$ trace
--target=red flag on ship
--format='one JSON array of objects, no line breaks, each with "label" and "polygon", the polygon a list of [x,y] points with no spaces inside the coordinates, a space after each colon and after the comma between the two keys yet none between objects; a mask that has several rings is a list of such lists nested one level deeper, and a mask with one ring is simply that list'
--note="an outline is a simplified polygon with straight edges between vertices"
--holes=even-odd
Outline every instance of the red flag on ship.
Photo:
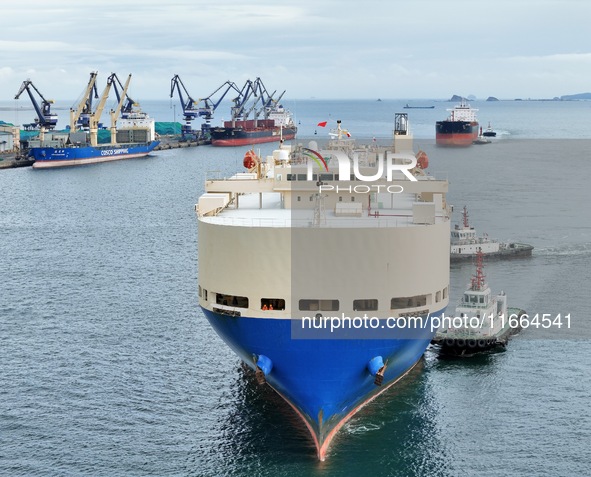
[{"label": "red flag on ship", "polygon": [[322,127],[326,127],[327,123],[327,121],[322,121],[324,122],[319,122],[317,125],[317,126]]}]

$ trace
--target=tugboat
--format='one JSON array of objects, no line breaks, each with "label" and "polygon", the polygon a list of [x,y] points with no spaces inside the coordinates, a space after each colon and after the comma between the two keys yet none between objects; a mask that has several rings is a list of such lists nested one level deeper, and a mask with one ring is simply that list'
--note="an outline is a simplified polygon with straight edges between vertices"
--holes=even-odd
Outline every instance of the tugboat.
[{"label": "tugboat", "polygon": [[481,134],[482,136],[487,137],[496,137],[496,133],[497,134],[492,128],[489,121],[488,126]]},{"label": "tugboat", "polygon": [[433,344],[439,345],[439,353],[441,357],[469,357],[481,352],[505,348],[510,336],[517,332],[520,328],[511,326],[519,323],[519,319],[525,312],[519,309],[507,307],[507,297],[503,291],[493,297],[483,274],[483,253],[479,250],[476,261],[476,273],[472,278],[468,288],[464,293],[453,317],[449,317],[449,321],[444,321],[433,340]]},{"label": "tugboat", "polygon": [[497,240],[491,239],[486,235],[477,238],[475,229],[469,225],[467,208],[464,206],[462,214],[462,227],[457,224],[451,232],[451,250],[450,257],[451,261],[457,261],[475,258],[479,251],[489,258],[507,258],[531,256],[534,247],[528,244],[511,242],[500,242]]}]

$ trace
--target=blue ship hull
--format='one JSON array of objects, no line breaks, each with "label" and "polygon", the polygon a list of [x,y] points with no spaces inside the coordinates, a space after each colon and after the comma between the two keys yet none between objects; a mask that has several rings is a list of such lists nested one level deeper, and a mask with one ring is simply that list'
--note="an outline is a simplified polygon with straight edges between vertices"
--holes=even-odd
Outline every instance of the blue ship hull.
[{"label": "blue ship hull", "polygon": [[143,157],[150,153],[159,143],[159,141],[152,141],[147,143],[141,143],[110,145],[88,146],[71,146],[59,148],[49,147],[32,147],[28,155],[34,159],[33,168],[44,168],[80,165]]},{"label": "blue ship hull", "polygon": [[[272,360],[272,370],[266,377],[266,381],[289,403],[305,422],[315,442],[319,459],[324,460],[329,444],[342,425],[359,409],[407,373],[420,359],[434,335],[429,326],[422,330],[415,330],[411,339],[292,339],[292,321],[284,319],[276,319],[237,317],[222,314],[203,309],[208,321],[221,337],[246,364],[255,370],[257,357],[263,355]],[[382,385],[377,386],[367,366],[371,359],[380,355],[387,364]],[[432,315],[440,315],[444,309]]]}]

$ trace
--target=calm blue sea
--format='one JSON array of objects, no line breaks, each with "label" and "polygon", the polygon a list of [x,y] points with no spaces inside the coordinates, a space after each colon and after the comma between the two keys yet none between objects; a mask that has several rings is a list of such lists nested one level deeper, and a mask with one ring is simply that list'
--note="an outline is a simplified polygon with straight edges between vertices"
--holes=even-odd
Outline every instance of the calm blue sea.
[{"label": "calm blue sea", "polygon": [[[260,387],[208,325],[197,305],[197,230],[194,206],[211,171],[230,173],[242,168],[244,149],[202,147],[157,152],[149,158],[39,172],[30,168],[0,170],[0,475],[13,476],[479,476],[591,476],[591,323],[588,318],[591,275],[591,128],[591,103],[526,101],[472,102],[485,128],[489,121],[499,134],[494,143],[460,150],[434,147],[434,122],[445,117],[452,103],[414,99],[413,104],[436,106],[431,110],[407,110],[418,144],[429,153],[431,173],[448,178],[455,223],[464,204],[478,233],[535,245],[532,258],[488,263],[485,271],[493,291],[505,290],[510,304],[533,314],[570,315],[570,328],[526,329],[514,338],[506,352],[462,361],[440,361],[431,349],[409,376],[355,416],[339,433],[325,462],[317,462],[312,441],[289,407],[268,388]],[[340,119],[353,136],[389,142],[394,115],[407,101],[375,101],[285,101],[300,123],[301,141],[326,138],[326,130],[316,126],[318,122]],[[452,311],[473,271],[471,263],[452,266],[450,299]],[[171,121],[178,110],[168,101],[147,101],[141,106],[159,121]],[[14,112],[0,111],[0,119],[14,123]],[[19,122],[31,121],[21,110]],[[265,144],[263,154],[274,147]]]}]

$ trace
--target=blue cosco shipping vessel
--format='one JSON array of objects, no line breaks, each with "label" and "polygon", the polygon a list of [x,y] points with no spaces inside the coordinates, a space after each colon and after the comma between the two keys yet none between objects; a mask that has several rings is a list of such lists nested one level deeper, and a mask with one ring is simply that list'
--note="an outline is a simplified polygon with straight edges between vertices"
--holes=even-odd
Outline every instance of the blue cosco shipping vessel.
[{"label": "blue cosco shipping vessel", "polygon": [[148,155],[159,143],[159,141],[152,141],[147,143],[88,146],[52,147],[34,147],[30,149],[29,156],[36,160],[33,164],[33,168],[42,168],[59,167],[88,164],[133,158],[138,158]]}]

